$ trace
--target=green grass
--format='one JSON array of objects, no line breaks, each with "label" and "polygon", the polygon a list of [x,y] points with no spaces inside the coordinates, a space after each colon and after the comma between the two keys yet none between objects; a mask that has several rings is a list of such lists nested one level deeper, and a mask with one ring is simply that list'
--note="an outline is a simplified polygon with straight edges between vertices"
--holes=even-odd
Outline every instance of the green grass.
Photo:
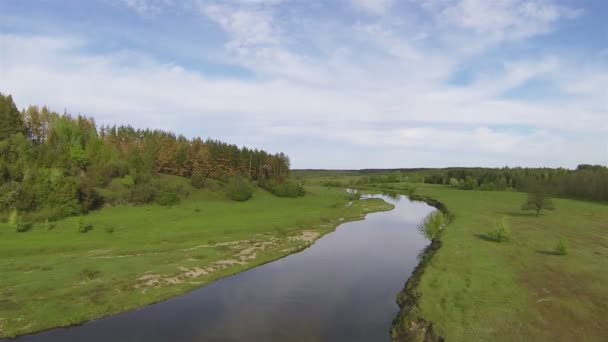
[{"label": "green grass", "polygon": [[[527,194],[513,192],[461,191],[444,186],[418,185],[417,194],[428,196],[443,202],[455,217],[442,236],[442,246],[426,266],[417,290],[420,295],[419,308],[423,318],[433,323],[433,328],[448,341],[604,341],[608,334],[608,238],[608,205],[564,199],[554,199],[556,210],[542,212],[541,217],[519,210]],[[511,229],[511,241],[497,243],[488,238],[488,233],[495,229],[499,219]],[[555,247],[560,238],[568,242],[568,254],[564,256],[557,255]]]},{"label": "green grass", "polygon": [[12,336],[60,326],[66,326],[121,312],[172,297],[209,283],[215,280],[284,256],[306,247],[316,235],[329,232],[342,222],[359,219],[367,212],[388,210],[393,207],[379,199],[355,201],[351,207],[345,205],[349,200],[344,190],[312,186],[307,188],[307,195],[300,198],[279,198],[257,189],[252,199],[246,202],[230,202],[221,191],[185,189],[190,195],[177,206],[167,208],[156,205],[110,207],[84,216],[84,222],[93,228],[85,233],[78,232],[79,217],[72,217],[57,222],[50,231],[44,223],[37,223],[26,233],[17,233],[5,223],[0,223],[0,336]]}]

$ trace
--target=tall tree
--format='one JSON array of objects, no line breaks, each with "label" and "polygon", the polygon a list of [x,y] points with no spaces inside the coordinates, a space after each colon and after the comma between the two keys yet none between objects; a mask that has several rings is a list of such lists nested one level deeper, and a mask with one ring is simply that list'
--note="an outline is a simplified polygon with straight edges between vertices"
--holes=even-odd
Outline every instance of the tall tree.
[{"label": "tall tree", "polygon": [[552,202],[551,198],[549,198],[544,190],[538,189],[529,193],[526,202],[522,206],[522,210],[532,210],[536,211],[536,216],[538,217],[542,209],[549,210],[554,210],[555,208]]},{"label": "tall tree", "polygon": [[22,120],[21,115],[14,102],[11,95],[5,96],[0,92],[0,140],[7,139],[14,134],[19,133],[25,133],[25,127]]}]

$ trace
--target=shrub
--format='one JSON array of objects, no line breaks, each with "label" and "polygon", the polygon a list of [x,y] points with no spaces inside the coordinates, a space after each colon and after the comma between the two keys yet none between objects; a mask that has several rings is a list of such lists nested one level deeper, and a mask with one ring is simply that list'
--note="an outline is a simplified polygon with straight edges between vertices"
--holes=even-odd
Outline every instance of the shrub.
[{"label": "shrub", "polygon": [[560,239],[557,244],[555,248],[555,253],[559,255],[567,255],[568,253],[568,248],[566,240]]},{"label": "shrub", "polygon": [[339,181],[324,181],[326,182],[322,182],[321,184],[326,187],[344,187],[345,185],[345,184]]},{"label": "shrub", "polygon": [[154,200],[156,193],[155,189],[152,186],[144,184],[134,186],[132,189],[130,195],[130,202],[136,204],[144,204],[152,202]]},{"label": "shrub", "polygon": [[279,181],[274,180],[270,181],[259,181],[258,185],[264,189],[279,197],[288,197],[293,198],[303,196],[305,195],[305,191],[303,187],[299,184],[293,181],[285,181],[281,182]]},{"label": "shrub", "polygon": [[125,175],[120,181],[122,185],[128,188],[133,188],[131,187],[135,186],[135,179],[130,175]]},{"label": "shrub", "polygon": [[504,223],[502,219],[498,221],[496,229],[488,234],[491,239],[499,243],[504,242],[510,241],[511,239],[511,233]]},{"label": "shrub", "polygon": [[191,179],[191,184],[194,188],[201,189],[205,187],[205,177],[199,172],[195,172],[197,173],[192,174]]},{"label": "shrub", "polygon": [[361,198],[361,193],[358,191],[348,192],[347,198],[349,201],[353,201],[358,200]]},{"label": "shrub", "polygon": [[421,223],[419,224],[418,229],[427,239],[431,240],[435,240],[439,238],[441,233],[446,225],[446,220],[444,214],[439,211],[434,211],[427,215]]},{"label": "shrub", "polygon": [[100,208],[103,204],[103,199],[90,183],[86,182],[82,182],[78,187],[77,194],[77,198],[81,205],[81,211],[84,213]]},{"label": "shrub", "polygon": [[244,179],[240,178],[232,178],[229,182],[225,189],[227,197],[232,200],[237,201],[246,201],[250,199],[253,194],[253,190],[251,186]]},{"label": "shrub", "polygon": [[93,226],[91,224],[87,224],[84,219],[84,217],[80,217],[78,221],[78,231],[81,233],[86,233],[91,230],[93,229]]},{"label": "shrub", "polygon": [[176,193],[171,191],[166,191],[162,192],[157,195],[155,200],[157,204],[164,206],[171,206],[176,205],[180,203],[180,199]]},{"label": "shrub", "polygon": [[9,218],[8,222],[10,226],[14,228],[16,232],[24,232],[28,229],[28,225],[24,223],[22,216],[19,214],[17,210],[12,210],[9,216]]}]

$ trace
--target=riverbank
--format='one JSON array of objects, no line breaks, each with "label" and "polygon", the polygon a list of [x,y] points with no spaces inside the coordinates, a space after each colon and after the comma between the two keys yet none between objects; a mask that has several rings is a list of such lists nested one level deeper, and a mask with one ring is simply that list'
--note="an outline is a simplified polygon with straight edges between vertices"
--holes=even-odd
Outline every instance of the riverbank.
[{"label": "riverbank", "polygon": [[[407,341],[424,341],[453,340],[482,341],[543,340],[566,341],[580,339],[587,341],[600,341],[608,335],[608,328],[600,317],[608,317],[608,291],[599,284],[608,283],[608,275],[601,270],[608,269],[608,225],[608,205],[554,198],[556,210],[537,217],[519,210],[526,194],[512,192],[462,191],[443,186],[417,185],[416,194],[444,203],[455,218],[443,235],[440,242],[434,242],[425,252],[420,264],[398,297],[402,312],[396,320],[392,331],[394,340]],[[495,243],[488,235],[496,226],[500,219],[511,229],[511,242]],[[560,238],[568,242],[568,255],[560,256],[553,251]]]},{"label": "riverbank", "polygon": [[251,201],[240,203],[229,201],[220,194],[207,191],[197,192],[178,206],[166,208],[154,205],[131,207],[112,207],[85,216],[86,223],[93,229],[86,233],[78,233],[78,218],[71,218],[57,222],[53,229],[47,231],[43,225],[35,225],[28,233],[16,233],[0,223],[0,271],[3,275],[0,284],[0,336],[15,336],[56,327],[73,325],[137,308],[182,294],[222,278],[286,256],[307,247],[323,235],[334,230],[339,224],[364,218],[367,213],[390,210],[393,206],[379,199],[351,200],[344,190],[310,186],[304,198],[291,199],[279,198],[258,190]]},{"label": "riverbank", "polygon": [[[393,341],[444,341],[443,337],[438,335],[437,331],[433,328],[433,324],[430,320],[425,319],[419,307],[420,294],[418,288],[426,267],[440,248],[442,243],[440,239],[435,239],[422,251],[420,252],[418,264],[406,282],[404,287],[397,295],[396,301],[399,307],[399,314],[394,318],[391,330],[391,337]],[[454,217],[444,204],[430,197],[417,194],[410,190],[406,193],[410,200],[424,202],[442,212],[448,219],[448,225]],[[402,193],[407,191],[384,188],[380,185],[378,186],[361,186],[357,188],[370,193]]]}]

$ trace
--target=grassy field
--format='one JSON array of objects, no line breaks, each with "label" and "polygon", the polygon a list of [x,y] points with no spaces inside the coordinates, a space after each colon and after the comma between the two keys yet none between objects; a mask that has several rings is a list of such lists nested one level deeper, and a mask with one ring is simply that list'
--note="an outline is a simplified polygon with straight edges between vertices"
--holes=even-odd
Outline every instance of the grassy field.
[{"label": "grassy field", "polygon": [[35,224],[29,232],[17,233],[4,223],[0,223],[0,336],[13,336],[55,327],[81,323],[85,321],[121,312],[175,296],[216,280],[300,250],[324,233],[331,231],[341,222],[362,218],[366,212],[388,210],[393,207],[381,200],[358,200],[348,206],[349,199],[343,189],[309,186],[305,197],[293,199],[279,198],[261,190],[255,191],[253,199],[246,202],[234,202],[227,200],[222,192],[203,191],[188,189],[191,195],[178,206],[164,207],[155,205],[110,207],[84,216],[84,222],[93,228],[85,234],[78,231],[79,218],[73,217],[57,222],[51,230],[43,224]]},{"label": "grassy field", "polygon": [[[540,217],[531,212],[522,212],[520,208],[525,199],[526,194],[513,192],[461,191],[444,186],[418,185],[417,194],[428,196],[443,202],[456,217],[442,236],[442,245],[425,268],[416,292],[420,295],[418,306],[420,316],[433,323],[433,328],[448,341],[605,341],[608,333],[608,205],[563,199],[554,199],[556,211],[544,211]],[[488,233],[497,227],[497,220],[502,220],[511,230],[512,238],[510,242],[497,243],[490,239]],[[561,256],[553,252],[559,239],[567,240],[569,255]],[[412,321],[399,323],[409,325]]]}]

